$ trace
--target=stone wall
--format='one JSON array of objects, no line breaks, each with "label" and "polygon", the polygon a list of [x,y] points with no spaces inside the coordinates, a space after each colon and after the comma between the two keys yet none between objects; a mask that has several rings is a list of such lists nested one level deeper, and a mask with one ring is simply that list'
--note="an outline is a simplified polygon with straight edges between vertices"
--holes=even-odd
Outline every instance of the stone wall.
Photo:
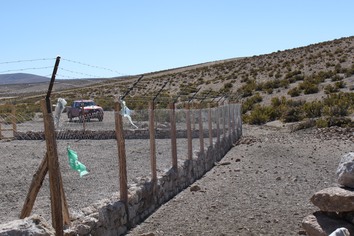
[{"label": "stone wall", "polygon": [[167,173],[158,176],[157,184],[155,189],[151,179],[141,178],[139,183],[131,185],[129,189],[128,212],[127,212],[123,203],[119,201],[112,201],[108,199],[102,201],[94,206],[84,209],[85,214],[73,222],[71,227],[65,231],[65,235],[71,236],[78,235],[121,235],[127,232],[127,230],[141,222],[156,210],[160,206],[168,201],[184,189],[200,178],[213,167],[215,162],[221,160],[223,156],[227,153],[232,146],[241,136],[241,132],[238,134],[235,133],[229,137],[222,139],[220,143],[216,143],[203,154],[199,153],[196,159],[180,161],[177,170],[170,169]]},{"label": "stone wall", "polygon": [[[110,139],[115,139],[116,135],[114,130],[99,130],[101,131],[93,130],[67,130],[63,131],[56,131],[56,139],[91,139],[95,140]],[[20,140],[45,140],[45,136],[43,131],[34,131],[20,132],[16,131],[13,139]],[[124,132],[124,139],[149,139],[149,130],[143,129],[133,129],[129,130],[127,128]],[[171,130],[156,129],[155,134],[155,139],[169,139],[171,136]],[[187,138],[187,130],[176,130],[176,138]],[[192,130],[192,138],[199,138],[199,129],[194,129],[196,130]],[[209,137],[209,130],[203,130],[205,138]],[[212,134],[213,137],[216,137],[217,133],[217,129],[213,129]]]}]

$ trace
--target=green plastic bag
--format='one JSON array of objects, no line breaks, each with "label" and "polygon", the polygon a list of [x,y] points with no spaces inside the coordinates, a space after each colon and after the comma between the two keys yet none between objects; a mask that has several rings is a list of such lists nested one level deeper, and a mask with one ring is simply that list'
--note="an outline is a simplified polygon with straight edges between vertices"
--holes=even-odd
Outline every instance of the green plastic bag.
[{"label": "green plastic bag", "polygon": [[75,170],[79,172],[80,176],[81,177],[89,173],[87,170],[85,165],[78,161],[78,158],[77,153],[68,146],[67,149],[68,154],[69,164],[71,168],[71,169]]}]

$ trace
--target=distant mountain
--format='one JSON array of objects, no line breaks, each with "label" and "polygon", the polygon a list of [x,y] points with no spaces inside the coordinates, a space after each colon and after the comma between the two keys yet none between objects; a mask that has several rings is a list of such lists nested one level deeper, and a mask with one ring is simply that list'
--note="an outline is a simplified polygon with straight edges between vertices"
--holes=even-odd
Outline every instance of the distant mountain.
[{"label": "distant mountain", "polygon": [[50,80],[50,78],[42,76],[34,75],[35,74],[19,73],[15,73],[13,74],[0,74],[0,85],[11,84],[30,84],[35,83],[46,82]]}]

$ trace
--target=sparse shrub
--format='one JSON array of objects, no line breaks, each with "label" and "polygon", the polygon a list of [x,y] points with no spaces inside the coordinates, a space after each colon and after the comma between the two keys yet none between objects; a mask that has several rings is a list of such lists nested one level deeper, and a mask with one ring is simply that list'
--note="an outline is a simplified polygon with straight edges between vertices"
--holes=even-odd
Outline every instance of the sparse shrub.
[{"label": "sparse shrub", "polygon": [[316,120],[316,127],[321,128],[329,127],[328,126],[328,121],[325,119],[321,119],[323,118]]},{"label": "sparse shrub", "polygon": [[343,78],[340,76],[338,75],[336,75],[332,77],[331,81],[333,82],[337,81],[341,81]]},{"label": "sparse shrub", "polygon": [[267,114],[266,113],[264,108],[260,106],[256,106],[249,115],[248,115],[244,117],[247,123],[252,124],[260,125],[265,123],[267,122],[269,118]]},{"label": "sparse shrub", "polygon": [[[107,111],[111,111],[114,110],[114,102],[115,102],[113,98],[111,97],[96,97],[94,100],[96,104],[97,104],[103,108],[103,110]],[[130,106],[132,109],[131,105]]]},{"label": "sparse shrub", "polygon": [[280,99],[277,97],[273,97],[271,100],[271,105],[274,107],[278,107],[282,104]]},{"label": "sparse shrub", "polygon": [[281,120],[285,122],[296,122],[301,120],[301,109],[300,109],[297,107],[287,107],[285,111],[283,113],[281,117]]},{"label": "sparse shrub", "polygon": [[288,94],[292,97],[296,97],[300,95],[301,94],[301,90],[297,87],[295,87],[291,89],[288,91]]},{"label": "sparse shrub", "polygon": [[273,92],[273,88],[269,88],[267,89],[266,90],[267,95],[268,94],[272,94]]},{"label": "sparse shrub", "polygon": [[318,92],[319,90],[318,86],[315,84],[310,83],[306,83],[304,90],[304,94],[313,94]]},{"label": "sparse shrub", "polygon": [[260,94],[258,92],[257,94],[245,100],[242,105],[242,112],[245,113],[248,111],[252,110],[254,105],[254,104],[258,103],[262,101],[262,98]]},{"label": "sparse shrub", "polygon": [[335,82],[335,87],[339,89],[341,88],[345,88],[345,82],[343,81],[339,81]]},{"label": "sparse shrub", "polygon": [[350,118],[340,117],[329,117],[328,120],[328,125],[329,127],[333,126],[344,127],[351,127],[353,125],[351,120]]},{"label": "sparse shrub", "polygon": [[339,91],[339,89],[335,87],[330,84],[329,84],[325,86],[324,91],[326,94],[335,93]]},{"label": "sparse shrub", "polygon": [[308,118],[312,118],[321,117],[322,113],[323,106],[322,102],[318,101],[314,101],[306,103],[303,105],[303,109],[306,117]]}]

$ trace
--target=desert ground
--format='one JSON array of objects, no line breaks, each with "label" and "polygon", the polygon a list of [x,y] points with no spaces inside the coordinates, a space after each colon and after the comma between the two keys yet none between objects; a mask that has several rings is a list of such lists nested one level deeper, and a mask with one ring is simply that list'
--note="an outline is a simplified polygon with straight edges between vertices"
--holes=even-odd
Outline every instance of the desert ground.
[{"label": "desert ground", "polygon": [[[298,235],[304,233],[301,227],[301,221],[307,215],[317,210],[309,201],[313,193],[324,188],[336,185],[335,172],[341,156],[354,150],[353,129],[342,133],[336,131],[326,132],[314,128],[292,132],[289,127],[275,121],[263,126],[243,125],[243,136],[219,163],[215,163],[215,167],[199,180],[162,206],[142,223],[130,231],[127,235]],[[105,198],[118,197],[119,186],[117,149],[116,140],[83,140],[58,140],[58,153],[63,182],[71,216],[73,217],[85,207]],[[45,154],[45,141],[0,141],[2,163],[1,168],[0,218],[1,222],[7,222],[18,218],[33,175],[38,167]],[[150,176],[149,146],[149,140],[126,140],[127,154],[128,182],[135,183],[139,177]],[[46,178],[37,199],[32,213],[40,214],[50,221],[50,207],[48,178]],[[157,155],[158,171],[162,173],[171,167],[170,148],[170,140],[159,139],[157,143]],[[69,168],[66,150],[68,145],[78,153],[80,161],[86,165],[90,173],[80,179],[78,173]],[[177,145],[179,158],[183,159],[186,148],[185,139],[179,139]],[[25,127],[32,128],[40,124],[32,123]],[[67,125],[78,125],[75,122]],[[97,125],[94,121],[91,125]],[[194,146],[199,142],[193,142]]]},{"label": "desert ground", "polygon": [[335,172],[342,155],[354,150],[353,129],[348,131],[345,135],[334,132],[326,132],[315,129],[310,129],[292,132],[286,127],[270,124],[270,126],[252,126],[244,125],[243,137],[212,170],[203,177],[160,208],[142,223],[130,231],[128,235],[254,235],[301,235],[305,234],[301,226],[302,219],[307,215],[318,210],[309,200],[313,193],[324,188],[337,185]]}]

